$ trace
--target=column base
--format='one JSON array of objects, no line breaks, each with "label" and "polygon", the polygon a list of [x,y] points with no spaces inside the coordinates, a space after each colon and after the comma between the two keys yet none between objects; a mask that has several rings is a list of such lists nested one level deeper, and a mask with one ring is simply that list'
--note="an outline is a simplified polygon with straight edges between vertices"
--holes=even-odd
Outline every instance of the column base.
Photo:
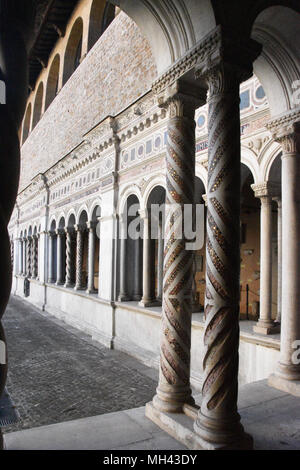
[{"label": "column base", "polygon": [[97,292],[95,288],[91,288],[93,289],[87,289],[86,292],[88,294],[96,294]]},{"label": "column base", "polygon": [[265,335],[274,334],[280,333],[280,325],[273,322],[266,322],[258,321],[258,322],[253,328],[253,332],[256,333]]},{"label": "column base", "polygon": [[64,282],[62,281],[58,281],[54,284],[57,286],[63,286],[64,284]]},{"label": "column base", "polygon": [[146,308],[147,307],[154,307],[162,305],[160,303],[160,302],[154,299],[143,299],[139,302],[139,306],[142,307]]},{"label": "column base", "polygon": [[65,283],[64,286],[66,288],[74,288],[75,284],[74,286],[74,283]]},{"label": "column base", "polygon": [[74,289],[76,291],[84,291],[86,288],[83,286],[75,286]]},{"label": "column base", "polygon": [[120,302],[124,302],[131,301],[131,298],[128,296],[124,294],[122,294],[118,296],[118,301]]},{"label": "column base", "polygon": [[271,374],[268,380],[268,385],[279,390],[286,392],[297,397],[300,397],[300,379],[298,380],[289,380],[276,374]]},{"label": "column base", "polygon": [[168,413],[157,410],[154,406],[152,402],[146,404],[146,409],[145,416],[175,439],[183,444],[190,450],[253,450],[253,440],[251,436],[245,433],[238,437],[235,441],[228,444],[224,444],[208,442],[201,438],[194,430],[194,423],[197,417],[198,407],[196,406],[192,407],[188,405],[185,405],[182,413]]}]

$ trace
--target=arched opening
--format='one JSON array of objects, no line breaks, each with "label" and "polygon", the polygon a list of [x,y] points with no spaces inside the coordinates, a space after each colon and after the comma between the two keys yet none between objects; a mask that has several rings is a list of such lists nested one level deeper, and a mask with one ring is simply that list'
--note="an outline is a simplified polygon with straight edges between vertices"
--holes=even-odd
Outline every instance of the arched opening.
[{"label": "arched opening", "polygon": [[45,110],[48,108],[56,96],[56,95],[58,91],[59,71],[60,67],[60,56],[57,54],[53,60],[51,66],[49,73],[46,92]]},{"label": "arched opening", "polygon": [[80,63],[82,48],[83,23],[82,18],[78,18],[75,22],[72,29],[70,34],[65,52],[64,61],[63,84],[65,84],[79,65]]},{"label": "arched opening", "polygon": [[116,7],[110,3],[104,0],[94,0],[91,9],[90,14],[89,29],[88,46],[88,50],[90,50],[98,40],[111,23],[115,17]]},{"label": "arched opening", "polygon": [[143,267],[142,244],[142,240],[140,236],[141,225],[140,212],[140,204],[137,196],[132,194],[128,197],[122,214],[120,220],[120,244],[119,248],[120,254],[120,280],[119,301],[133,300],[137,301],[141,300],[142,294],[142,273]]},{"label": "arched opening", "polygon": [[24,143],[28,137],[30,131],[31,115],[32,111],[31,108],[31,104],[30,102],[27,108],[23,124],[23,129],[22,144],[24,144]]},{"label": "arched opening", "polygon": [[41,117],[42,110],[43,96],[44,91],[43,82],[41,82],[39,86],[36,94],[34,108],[33,113],[32,130],[33,130],[39,121]]},{"label": "arched opening", "polygon": [[165,201],[166,197],[166,190],[161,186],[154,187],[149,195],[147,202],[147,218],[144,219],[144,234],[146,229],[145,224],[148,223],[148,232],[150,235],[150,240],[144,237],[143,244],[143,255],[146,259],[143,261],[147,263],[147,273],[148,287],[146,287],[147,282],[143,285],[147,288],[147,292],[143,292],[143,297],[145,300],[145,304],[151,305],[156,303],[161,305],[162,301],[163,283],[163,270],[164,248]]},{"label": "arched opening", "polygon": [[89,271],[90,269],[89,277],[91,276],[92,279],[89,287],[91,291],[95,290],[95,292],[99,292],[99,274],[100,258],[99,260],[100,252],[100,232],[101,228],[100,225],[99,220],[101,216],[101,211],[100,206],[97,205],[94,209],[92,215],[90,229],[91,232],[89,240],[89,245],[92,244],[92,247],[89,246],[89,257],[92,256],[92,259],[89,258]]}]

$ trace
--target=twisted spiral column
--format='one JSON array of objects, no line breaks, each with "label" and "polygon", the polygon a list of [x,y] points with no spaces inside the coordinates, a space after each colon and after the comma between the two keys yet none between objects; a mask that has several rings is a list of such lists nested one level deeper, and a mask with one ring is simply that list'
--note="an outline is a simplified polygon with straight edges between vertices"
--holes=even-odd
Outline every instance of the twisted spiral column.
[{"label": "twisted spiral column", "polygon": [[191,394],[190,381],[191,314],[192,292],[192,271],[193,251],[187,251],[185,246],[183,213],[184,205],[194,203],[195,159],[195,124],[194,117],[196,101],[186,95],[178,93],[171,98],[168,104],[169,110],[167,151],[166,162],[167,171],[166,176],[166,208],[163,289],[162,328],[160,360],[160,376],[156,395],[153,400],[153,406],[161,411],[170,412],[182,412],[184,404],[194,404]]},{"label": "twisted spiral column", "polygon": [[84,239],[84,235],[85,227],[81,225],[77,225],[76,224],[75,229],[77,233],[77,237],[76,258],[76,279],[75,290],[83,290],[84,288],[83,275],[83,259]]},{"label": "twisted spiral column", "polygon": [[65,232],[64,229],[58,229],[56,230],[57,240],[57,268],[56,285],[63,285],[64,283],[63,274],[63,237]]},{"label": "twisted spiral column", "polygon": [[209,139],[208,160],[206,267],[205,320],[202,401],[201,409],[194,426],[197,433],[203,441],[217,447],[240,446],[251,447],[251,439],[246,439],[237,409],[238,383],[239,312],[240,233],[240,125],[239,102],[239,77],[234,68],[222,63],[210,69],[205,77],[209,87],[209,107],[208,130]]},{"label": "twisted spiral column", "polygon": [[74,245],[74,238],[75,232],[73,228],[68,227],[65,229],[66,235],[66,276],[65,287],[74,287],[74,260],[74,255],[73,251]]}]

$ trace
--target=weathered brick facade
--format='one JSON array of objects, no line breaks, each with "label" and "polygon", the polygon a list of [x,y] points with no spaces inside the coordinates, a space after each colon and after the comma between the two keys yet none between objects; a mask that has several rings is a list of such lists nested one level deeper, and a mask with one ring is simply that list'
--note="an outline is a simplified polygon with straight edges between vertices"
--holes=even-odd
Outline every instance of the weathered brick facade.
[{"label": "weathered brick facade", "polygon": [[120,13],[91,50],[51,104],[22,147],[22,161],[20,185],[20,191],[29,184],[32,178],[39,173],[44,172],[80,143],[87,132],[108,115],[113,115],[125,108],[148,90],[156,76],[156,69],[149,45],[134,22],[125,13]]}]

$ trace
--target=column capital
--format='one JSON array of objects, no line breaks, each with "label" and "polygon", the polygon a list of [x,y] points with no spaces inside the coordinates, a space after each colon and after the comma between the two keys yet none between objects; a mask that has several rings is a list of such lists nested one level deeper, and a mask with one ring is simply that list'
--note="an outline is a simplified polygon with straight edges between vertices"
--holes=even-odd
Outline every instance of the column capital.
[{"label": "column capital", "polygon": [[279,193],[280,195],[280,185],[281,184],[268,181],[258,184],[252,184],[251,187],[254,192],[256,198],[268,198],[272,199],[274,197],[278,196]]},{"label": "column capital", "polygon": [[287,113],[283,114],[272,120],[267,123],[266,127],[272,134],[273,139],[277,142],[281,144],[284,154],[291,154],[300,153],[300,108],[290,111]]},{"label": "column capital", "polygon": [[278,208],[281,208],[282,206],[282,200],[280,195],[279,195],[277,196],[276,196],[272,198],[277,204]]},{"label": "column capital", "polygon": [[78,232],[84,232],[86,229],[86,224],[76,224],[75,226],[74,224],[75,231]]},{"label": "column capital", "polygon": [[90,221],[85,225],[87,225],[87,229],[90,231],[92,231],[96,229],[98,222],[96,221]]},{"label": "column capital", "polygon": [[168,109],[170,118],[183,117],[189,117],[194,119],[195,110],[206,103],[206,90],[194,83],[189,83],[182,80],[177,80],[162,91],[158,96],[158,103],[159,107]]},{"label": "column capital", "polygon": [[73,227],[65,227],[64,230],[66,234],[74,235],[75,233],[75,228]]},{"label": "column capital", "polygon": [[195,78],[202,84],[208,85],[210,97],[217,94],[227,93],[236,88],[241,82],[246,80],[252,76],[253,72],[253,63],[261,53],[262,47],[259,43],[251,39],[236,38],[235,36],[224,32],[221,26],[219,25],[203,39],[204,48],[195,65]]},{"label": "column capital", "polygon": [[51,231],[53,230],[49,230],[47,233],[50,238],[52,238],[56,235],[55,230]]},{"label": "column capital", "polygon": [[65,229],[63,228],[59,228],[55,230],[56,235],[61,236],[65,234]]}]

